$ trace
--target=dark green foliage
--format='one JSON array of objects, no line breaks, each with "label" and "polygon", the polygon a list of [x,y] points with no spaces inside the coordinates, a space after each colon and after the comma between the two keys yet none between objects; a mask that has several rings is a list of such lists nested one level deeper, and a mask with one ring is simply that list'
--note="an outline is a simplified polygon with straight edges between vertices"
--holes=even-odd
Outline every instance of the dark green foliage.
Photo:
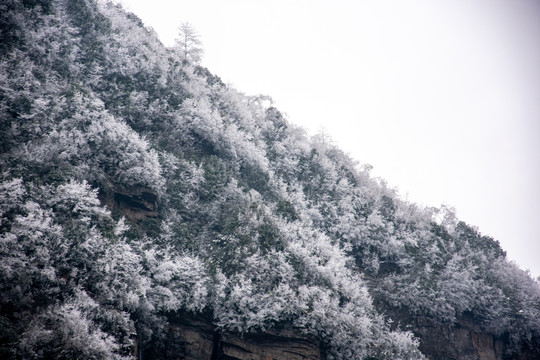
[{"label": "dark green foliage", "polygon": [[263,254],[267,253],[272,250],[276,251],[282,251],[284,248],[284,240],[283,240],[278,227],[270,222],[268,219],[265,219],[258,227],[257,229],[259,244]]},{"label": "dark green foliage", "polygon": [[457,236],[467,242],[471,245],[472,249],[477,250],[490,255],[497,258],[501,257],[502,258],[506,257],[506,253],[501,247],[499,242],[490,237],[479,234],[478,231],[463,222],[459,222],[456,227]]},{"label": "dark green foliage", "polygon": [[152,238],[159,238],[159,236],[161,232],[161,224],[159,219],[153,218],[149,218],[141,221],[139,224],[142,229],[144,234]]},{"label": "dark green foliage", "polygon": [[277,213],[285,218],[290,221],[293,221],[298,220],[298,216],[295,209],[293,204],[290,201],[286,200],[279,200],[277,204]]},{"label": "dark green foliage", "polygon": [[270,189],[268,185],[269,179],[269,175],[260,168],[255,166],[245,165],[240,168],[240,179],[244,181],[247,188],[255,190],[262,194],[266,194]]},{"label": "dark green foliage", "polygon": [[394,220],[394,216],[396,209],[396,207],[392,198],[384,194],[381,198],[381,203],[380,210],[379,210],[384,219],[388,221],[392,221]]},{"label": "dark green foliage", "polygon": [[265,117],[271,124],[263,133],[269,145],[274,142],[283,140],[284,137],[286,137],[286,133],[287,123],[282,114],[274,107],[271,107],[266,110]]},{"label": "dark green foliage", "polygon": [[231,176],[226,163],[215,155],[211,155],[204,160],[203,165],[205,182],[202,190],[203,200],[214,200],[218,194],[222,192],[224,187],[227,185],[231,178]]},{"label": "dark green foliage", "polygon": [[206,81],[207,85],[211,87],[216,85],[223,88],[226,86],[223,82],[220,77],[211,73],[207,68],[197,65],[194,70],[194,73],[202,78],[206,79]]}]

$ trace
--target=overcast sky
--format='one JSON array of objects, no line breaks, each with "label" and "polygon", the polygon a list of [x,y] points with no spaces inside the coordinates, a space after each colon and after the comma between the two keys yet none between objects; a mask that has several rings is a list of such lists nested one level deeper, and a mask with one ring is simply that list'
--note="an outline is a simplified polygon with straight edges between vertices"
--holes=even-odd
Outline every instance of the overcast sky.
[{"label": "overcast sky", "polygon": [[456,209],[458,217],[500,241],[508,256],[538,277],[540,272],[540,2],[533,0],[427,0],[395,1],[373,0],[198,0],[170,1],[122,0],[123,4],[157,32],[165,45],[172,45],[182,22],[190,22],[199,33],[205,49],[202,65],[240,91],[250,95],[269,94],[292,123],[303,126],[311,133],[324,129],[339,146],[360,162],[373,165],[373,176],[383,178],[407,200],[430,206],[447,205]]}]

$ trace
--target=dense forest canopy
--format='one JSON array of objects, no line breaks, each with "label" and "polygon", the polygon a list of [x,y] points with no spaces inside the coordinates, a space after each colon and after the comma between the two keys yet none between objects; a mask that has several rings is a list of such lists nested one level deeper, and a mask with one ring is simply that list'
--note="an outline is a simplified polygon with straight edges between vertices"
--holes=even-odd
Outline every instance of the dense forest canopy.
[{"label": "dense forest canopy", "polygon": [[8,359],[102,359],[153,358],[167,345],[165,335],[171,314],[194,313],[211,320],[218,332],[245,334],[285,328],[319,340],[329,359],[423,359],[413,322],[422,316],[436,329],[451,326],[464,315],[473,316],[482,329],[504,339],[506,357],[540,351],[540,285],[507,259],[498,242],[459,220],[448,209],[422,208],[404,200],[323,136],[308,137],[303,130],[290,123],[265,97],[247,96],[229,86],[189,57],[182,46],[168,48],[134,15],[113,4],[91,0],[3,0],[0,9],[0,357]]}]

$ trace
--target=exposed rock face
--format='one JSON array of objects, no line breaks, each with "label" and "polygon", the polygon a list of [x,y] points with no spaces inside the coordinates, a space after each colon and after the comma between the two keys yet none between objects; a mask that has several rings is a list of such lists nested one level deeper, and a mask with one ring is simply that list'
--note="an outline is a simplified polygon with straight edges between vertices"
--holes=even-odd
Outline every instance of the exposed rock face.
[{"label": "exposed rock face", "polygon": [[124,189],[115,189],[112,191],[101,195],[102,200],[110,210],[119,210],[129,220],[136,222],[141,219],[154,218],[158,217],[157,194],[154,190],[146,187],[139,186],[136,186]]},{"label": "exposed rock face", "polygon": [[307,339],[300,338],[291,334],[281,334],[277,335],[273,334],[261,334],[255,337],[251,337],[241,338],[237,336],[227,335],[222,336],[219,340],[218,347],[218,359],[259,360],[297,360],[320,359],[322,358],[318,344]]},{"label": "exposed rock face", "polygon": [[183,359],[188,360],[320,360],[324,359],[316,339],[303,338],[292,332],[285,331],[242,336],[233,334],[219,334],[215,332],[210,322],[186,316],[181,318],[174,319],[171,323],[166,344],[167,348],[164,354],[160,354],[162,359],[173,360]]},{"label": "exposed rock face", "polygon": [[503,360],[503,342],[491,334],[485,332],[474,322],[472,318],[466,316],[461,319],[452,327],[441,329],[441,327],[434,327],[429,320],[422,318],[417,319],[417,328],[415,332],[421,339],[421,351],[431,359],[466,360]]},{"label": "exposed rock face", "polygon": [[179,317],[171,320],[166,342],[166,348],[162,358],[169,360],[191,360],[216,359],[214,352],[214,348],[217,341],[215,332],[210,322],[201,320],[185,316],[187,317]]},{"label": "exposed rock face", "polygon": [[[169,319],[170,323],[164,351],[159,353],[144,353],[142,359],[183,360],[323,360],[327,358],[321,350],[319,342],[314,338],[307,338],[286,330],[254,334],[248,334],[243,336],[236,334],[220,334],[216,332],[211,320],[186,314]],[[503,341],[492,335],[483,331],[470,317],[465,316],[453,327],[449,327],[443,330],[439,327],[434,327],[427,318],[418,318],[416,332],[421,338],[421,349],[428,359],[439,360],[502,360],[506,359],[517,360],[538,360],[538,356],[534,354],[523,354],[516,357],[508,358],[503,356],[504,348]]]}]

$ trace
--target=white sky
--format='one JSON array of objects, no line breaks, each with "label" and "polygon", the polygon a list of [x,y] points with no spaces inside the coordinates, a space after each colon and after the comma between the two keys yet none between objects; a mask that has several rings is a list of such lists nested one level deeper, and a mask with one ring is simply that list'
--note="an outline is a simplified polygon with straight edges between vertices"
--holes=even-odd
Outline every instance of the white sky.
[{"label": "white sky", "polygon": [[177,1],[155,0],[121,0],[123,4],[157,32],[165,45],[172,45],[182,22],[190,22],[199,33],[205,49],[202,65],[244,94],[269,94],[292,123],[305,127],[312,133],[324,128],[339,146],[360,162],[374,165],[372,175],[384,178],[408,200],[431,206],[447,205],[455,208],[459,218],[500,241],[508,256],[537,277],[540,272],[540,2],[533,0],[426,0],[396,1],[374,0],[191,0]]}]

